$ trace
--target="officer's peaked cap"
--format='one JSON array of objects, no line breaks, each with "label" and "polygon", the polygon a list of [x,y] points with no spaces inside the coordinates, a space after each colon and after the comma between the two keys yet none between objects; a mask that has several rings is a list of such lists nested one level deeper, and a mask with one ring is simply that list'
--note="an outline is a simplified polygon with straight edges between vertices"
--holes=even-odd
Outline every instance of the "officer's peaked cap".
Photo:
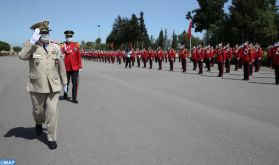
[{"label": "officer's peaked cap", "polygon": [[72,36],[74,33],[75,32],[71,30],[67,30],[63,33],[67,36]]},{"label": "officer's peaked cap", "polygon": [[49,30],[48,24],[49,26],[49,21],[45,20],[34,24],[30,27],[33,31],[34,30],[38,28],[39,28],[41,32],[48,32],[52,30],[50,28]]}]

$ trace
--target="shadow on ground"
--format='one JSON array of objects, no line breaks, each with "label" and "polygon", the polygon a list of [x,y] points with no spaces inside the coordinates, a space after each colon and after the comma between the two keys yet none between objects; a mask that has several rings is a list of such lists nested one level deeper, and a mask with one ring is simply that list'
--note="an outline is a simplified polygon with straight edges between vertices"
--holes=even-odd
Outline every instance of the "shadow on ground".
[{"label": "shadow on ground", "polygon": [[14,137],[19,138],[25,139],[28,140],[34,140],[36,139],[40,141],[46,145],[48,145],[47,135],[44,131],[41,136],[38,136],[35,131],[35,128],[33,127],[28,128],[22,127],[15,127],[17,128],[13,128],[8,131],[4,136],[6,138]]}]

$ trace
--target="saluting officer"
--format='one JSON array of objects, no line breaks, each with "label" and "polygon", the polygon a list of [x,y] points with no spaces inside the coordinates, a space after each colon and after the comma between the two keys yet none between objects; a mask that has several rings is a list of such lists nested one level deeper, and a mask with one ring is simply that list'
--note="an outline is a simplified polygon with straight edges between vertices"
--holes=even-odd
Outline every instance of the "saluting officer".
[{"label": "saluting officer", "polygon": [[42,125],[45,121],[47,128],[47,137],[49,142],[48,145],[50,149],[57,149],[56,136],[58,116],[58,111],[57,107],[59,98],[59,94],[61,89],[61,84],[63,84],[65,88],[67,83],[65,68],[60,46],[52,41],[49,33],[50,29],[48,27],[49,21],[44,21],[34,24],[31,29],[35,30],[31,40],[26,42],[22,50],[18,55],[20,59],[29,61],[29,75],[27,83],[27,91],[30,92],[33,109],[33,115],[36,125],[35,130],[37,135],[41,135],[43,131]]},{"label": "saluting officer", "polygon": [[[67,88],[68,87],[70,82],[70,78],[71,78],[72,84],[72,102],[77,104],[78,103],[77,98],[79,73],[79,70],[82,69],[82,64],[80,52],[78,43],[73,42],[73,39],[72,39],[74,32],[70,30],[68,30],[64,32],[66,38],[66,42],[63,43],[62,47],[62,51],[64,55],[64,61],[67,74],[68,84]],[[67,99],[68,95],[67,94],[68,89],[64,91],[64,99]]]}]

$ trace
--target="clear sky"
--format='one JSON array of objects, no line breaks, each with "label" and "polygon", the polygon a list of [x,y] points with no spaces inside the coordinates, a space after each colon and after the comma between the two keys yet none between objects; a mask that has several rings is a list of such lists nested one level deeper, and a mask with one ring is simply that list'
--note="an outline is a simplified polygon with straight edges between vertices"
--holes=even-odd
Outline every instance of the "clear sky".
[{"label": "clear sky", "polygon": [[[98,29],[97,25],[100,25],[100,35],[102,39],[102,42],[105,42],[106,38],[110,32],[115,18],[119,15],[123,17],[130,17],[134,12],[138,17],[141,10],[144,12],[145,23],[148,30],[148,34],[157,38],[161,28],[167,28],[169,37],[174,29],[177,34],[188,29],[189,21],[184,18],[187,12],[198,7],[198,4],[196,0],[1,0],[0,11],[0,40],[10,43],[13,46],[17,45],[22,46],[23,42],[31,38],[33,31],[29,29],[32,24],[46,19],[50,21],[51,34],[53,39],[60,41],[64,41],[64,31],[69,29],[75,31],[74,40],[79,41],[83,40],[88,41],[95,41],[98,36]],[[201,38],[204,36],[201,32],[192,34]]]}]

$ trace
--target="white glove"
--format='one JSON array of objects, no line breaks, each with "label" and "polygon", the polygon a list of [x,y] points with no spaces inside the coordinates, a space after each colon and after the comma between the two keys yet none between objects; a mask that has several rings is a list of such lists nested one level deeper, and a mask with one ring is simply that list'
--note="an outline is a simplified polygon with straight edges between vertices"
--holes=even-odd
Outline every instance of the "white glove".
[{"label": "white glove", "polygon": [[67,93],[68,89],[67,90],[68,86],[66,85],[64,85],[64,92]]},{"label": "white glove", "polygon": [[36,28],[30,41],[33,45],[38,41],[39,41],[40,37],[41,37],[39,28]]}]

